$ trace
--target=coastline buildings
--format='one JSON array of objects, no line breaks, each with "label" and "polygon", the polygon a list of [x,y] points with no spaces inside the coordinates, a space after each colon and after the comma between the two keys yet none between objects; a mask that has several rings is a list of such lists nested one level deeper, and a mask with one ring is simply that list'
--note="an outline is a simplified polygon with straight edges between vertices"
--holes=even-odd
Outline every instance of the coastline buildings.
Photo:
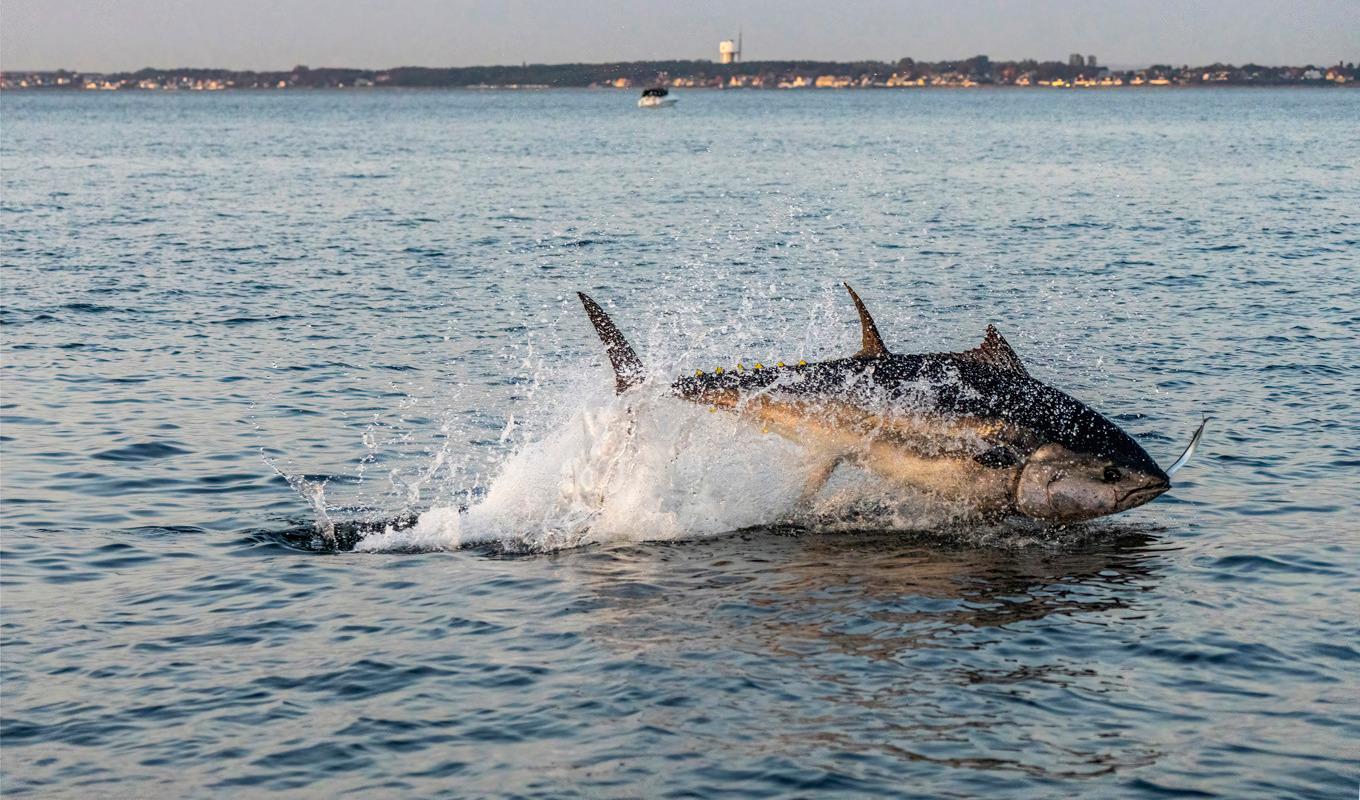
[{"label": "coastline buildings", "polygon": [[907,57],[894,62],[741,61],[741,33],[735,41],[725,40],[719,47],[719,61],[664,61],[603,64],[567,64],[450,68],[446,69],[407,67],[382,70],[295,67],[286,73],[197,69],[162,70],[149,68],[130,73],[102,74],[64,70],[0,73],[0,89],[7,91],[116,91],[179,91],[412,88],[519,88],[588,87],[625,89],[659,82],[671,87],[730,89],[969,88],[991,86],[1055,89],[1084,89],[1134,87],[1255,86],[1359,87],[1357,64],[1278,66],[1213,64],[1198,66],[1154,65],[1143,69],[1115,70],[1098,65],[1095,55],[1072,54],[1065,62],[1028,60],[995,62],[982,55],[958,61],[919,62]]}]

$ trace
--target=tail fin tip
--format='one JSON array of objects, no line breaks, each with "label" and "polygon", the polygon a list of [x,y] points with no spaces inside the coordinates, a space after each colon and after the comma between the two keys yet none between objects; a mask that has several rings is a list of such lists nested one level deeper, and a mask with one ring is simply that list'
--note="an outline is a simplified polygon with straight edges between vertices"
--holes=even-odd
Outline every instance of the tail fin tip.
[{"label": "tail fin tip", "polygon": [[578,291],[577,293],[593,326],[604,345],[616,378],[616,393],[621,394],[641,383],[646,375],[641,360],[607,314],[594,300],[584,293]]}]

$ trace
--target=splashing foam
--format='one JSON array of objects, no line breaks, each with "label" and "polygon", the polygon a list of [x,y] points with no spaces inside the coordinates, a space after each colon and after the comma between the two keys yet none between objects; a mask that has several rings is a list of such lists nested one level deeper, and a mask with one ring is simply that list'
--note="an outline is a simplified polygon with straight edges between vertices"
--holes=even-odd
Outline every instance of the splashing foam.
[{"label": "splashing foam", "polygon": [[273,459],[262,455],[264,462],[276,473],[285,479],[290,487],[311,506],[314,516],[314,525],[316,533],[326,547],[334,548],[337,541],[335,523],[328,514],[325,493],[327,481],[310,481],[300,474],[282,470]]},{"label": "splashing foam", "polygon": [[410,528],[389,527],[361,538],[354,549],[369,552],[450,550],[472,545],[493,545],[516,551],[545,551],[595,544],[709,537],[756,526],[793,525],[822,530],[858,528],[927,529],[940,526],[967,510],[945,507],[922,496],[909,496],[854,468],[842,467],[833,481],[809,503],[802,496],[811,465],[805,449],[739,418],[645,391],[583,407],[543,438],[520,447],[508,457],[483,497],[462,511],[448,506],[426,510]]}]

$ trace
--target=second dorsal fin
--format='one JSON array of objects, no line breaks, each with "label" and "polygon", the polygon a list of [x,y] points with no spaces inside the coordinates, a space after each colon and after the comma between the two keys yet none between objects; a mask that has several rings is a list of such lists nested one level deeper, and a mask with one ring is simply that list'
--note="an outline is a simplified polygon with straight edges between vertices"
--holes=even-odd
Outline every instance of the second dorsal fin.
[{"label": "second dorsal fin", "polygon": [[1002,371],[1007,371],[1028,377],[1029,375],[1019,357],[994,326],[989,324],[983,342],[975,348],[959,354],[972,360]]},{"label": "second dorsal fin", "polygon": [[887,356],[889,352],[883,342],[875,323],[861,299],[848,283],[843,284],[849,293],[856,307],[860,319],[862,332],[862,348],[855,356],[862,358],[879,358]]}]

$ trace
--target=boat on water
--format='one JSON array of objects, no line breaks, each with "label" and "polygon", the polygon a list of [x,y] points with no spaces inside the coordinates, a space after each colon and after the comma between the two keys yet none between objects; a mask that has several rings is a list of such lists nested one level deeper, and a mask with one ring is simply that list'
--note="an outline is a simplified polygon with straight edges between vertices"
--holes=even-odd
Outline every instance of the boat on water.
[{"label": "boat on water", "polygon": [[657,108],[673,106],[677,101],[676,97],[671,97],[668,90],[665,87],[657,86],[644,89],[641,96],[638,101],[638,107],[643,108]]}]

